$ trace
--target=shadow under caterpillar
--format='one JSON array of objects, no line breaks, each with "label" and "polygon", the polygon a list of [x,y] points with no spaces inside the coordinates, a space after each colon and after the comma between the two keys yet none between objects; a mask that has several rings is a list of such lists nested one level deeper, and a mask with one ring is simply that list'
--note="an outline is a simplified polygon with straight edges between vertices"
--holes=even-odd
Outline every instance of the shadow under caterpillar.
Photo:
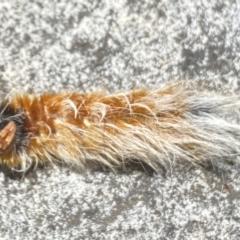
[{"label": "shadow under caterpillar", "polygon": [[61,161],[85,168],[89,162],[96,162],[113,169],[119,166],[123,166],[132,159],[138,160],[157,170],[159,166],[171,166],[180,161],[186,161],[190,163],[204,165],[210,163],[216,165],[226,162],[236,162],[240,153],[240,125],[228,119],[234,114],[238,114],[240,101],[236,95],[227,96],[190,90],[186,85],[179,83],[169,83],[156,90],[139,89],[126,92],[119,92],[108,95],[98,92],[83,93],[75,92],[50,93],[46,92],[38,95],[22,94],[16,94],[4,99],[0,107],[0,163],[4,164],[11,168],[19,168],[23,171],[34,165]]}]

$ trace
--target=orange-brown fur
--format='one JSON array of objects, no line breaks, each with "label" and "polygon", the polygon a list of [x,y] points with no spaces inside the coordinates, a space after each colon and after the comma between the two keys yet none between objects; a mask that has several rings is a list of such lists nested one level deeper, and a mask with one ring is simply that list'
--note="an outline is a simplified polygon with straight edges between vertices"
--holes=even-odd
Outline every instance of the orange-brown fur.
[{"label": "orange-brown fur", "polygon": [[[214,147],[214,143],[201,135],[201,129],[191,121],[191,115],[190,108],[191,100],[195,93],[187,90],[179,84],[170,84],[157,90],[149,90],[145,89],[133,90],[127,93],[120,92],[110,95],[106,95],[100,92],[82,93],[74,92],[52,93],[44,93],[40,95],[15,95],[7,100],[12,108],[17,109],[24,114],[24,125],[28,138],[28,142],[24,148],[24,156],[15,151],[0,154],[1,161],[11,167],[21,166],[25,167],[29,164],[60,159],[70,163],[85,166],[86,161],[95,160],[110,167],[123,164],[126,160],[133,159],[143,160],[155,169],[157,165],[174,160],[169,158],[184,159],[194,162],[206,161],[208,154],[211,161],[213,156],[209,153]],[[23,164],[24,157],[29,159]],[[221,151],[224,152],[221,141]]]}]

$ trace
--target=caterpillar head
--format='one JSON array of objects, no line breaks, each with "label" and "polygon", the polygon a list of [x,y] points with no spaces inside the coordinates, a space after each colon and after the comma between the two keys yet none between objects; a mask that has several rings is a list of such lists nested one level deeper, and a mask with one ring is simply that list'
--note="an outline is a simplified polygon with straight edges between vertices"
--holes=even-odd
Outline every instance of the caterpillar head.
[{"label": "caterpillar head", "polygon": [[22,144],[23,134],[24,136],[23,127],[23,115],[13,108],[7,104],[3,104],[1,105],[0,106],[0,154],[6,153],[13,150],[16,151]]}]

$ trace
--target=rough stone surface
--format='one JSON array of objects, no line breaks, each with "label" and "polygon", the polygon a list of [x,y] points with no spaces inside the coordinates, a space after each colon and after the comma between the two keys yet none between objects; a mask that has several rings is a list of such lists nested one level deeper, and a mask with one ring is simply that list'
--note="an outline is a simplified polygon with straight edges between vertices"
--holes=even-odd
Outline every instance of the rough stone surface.
[{"label": "rough stone surface", "polygon": [[[106,1],[76,0],[1,0],[0,6],[0,96],[16,91],[40,92],[44,90],[77,89],[81,91],[89,91],[94,89],[103,88],[110,92],[121,89],[129,89],[142,86],[156,86],[165,81],[174,80],[190,80],[195,84],[204,84],[209,88],[227,88],[235,92],[239,91],[240,51],[240,5],[237,1],[211,0],[192,1],[184,0],[141,1],[135,0],[110,0]],[[116,173],[101,171],[90,171],[82,172],[77,169],[54,166],[49,166],[30,173],[23,179],[13,178],[1,171],[0,176],[0,239],[7,239],[169,239],[240,239],[239,225],[240,221],[240,170],[233,166],[225,170],[177,167],[164,174],[149,176],[143,171],[135,171],[128,173]]]}]

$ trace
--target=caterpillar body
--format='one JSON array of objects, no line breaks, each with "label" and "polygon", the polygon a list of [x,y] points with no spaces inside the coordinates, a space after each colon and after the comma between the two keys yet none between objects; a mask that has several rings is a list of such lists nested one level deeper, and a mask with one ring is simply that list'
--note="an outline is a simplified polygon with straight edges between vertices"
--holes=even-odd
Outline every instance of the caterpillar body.
[{"label": "caterpillar body", "polygon": [[79,93],[80,92],[45,93],[33,95],[27,94],[16,94],[5,98],[0,107],[0,163],[5,164],[11,168],[20,168],[24,171],[33,164],[58,161],[62,161],[85,168],[88,162],[95,161],[111,168],[122,166],[132,159],[141,161],[155,169],[161,166],[171,165],[181,161],[187,161],[194,164],[219,163],[223,161],[235,161],[240,153],[240,128],[239,124],[230,120],[231,115],[238,113],[240,101],[237,96],[227,96],[194,91],[179,83],[169,83],[156,90],[141,89],[107,95],[101,92]]}]

